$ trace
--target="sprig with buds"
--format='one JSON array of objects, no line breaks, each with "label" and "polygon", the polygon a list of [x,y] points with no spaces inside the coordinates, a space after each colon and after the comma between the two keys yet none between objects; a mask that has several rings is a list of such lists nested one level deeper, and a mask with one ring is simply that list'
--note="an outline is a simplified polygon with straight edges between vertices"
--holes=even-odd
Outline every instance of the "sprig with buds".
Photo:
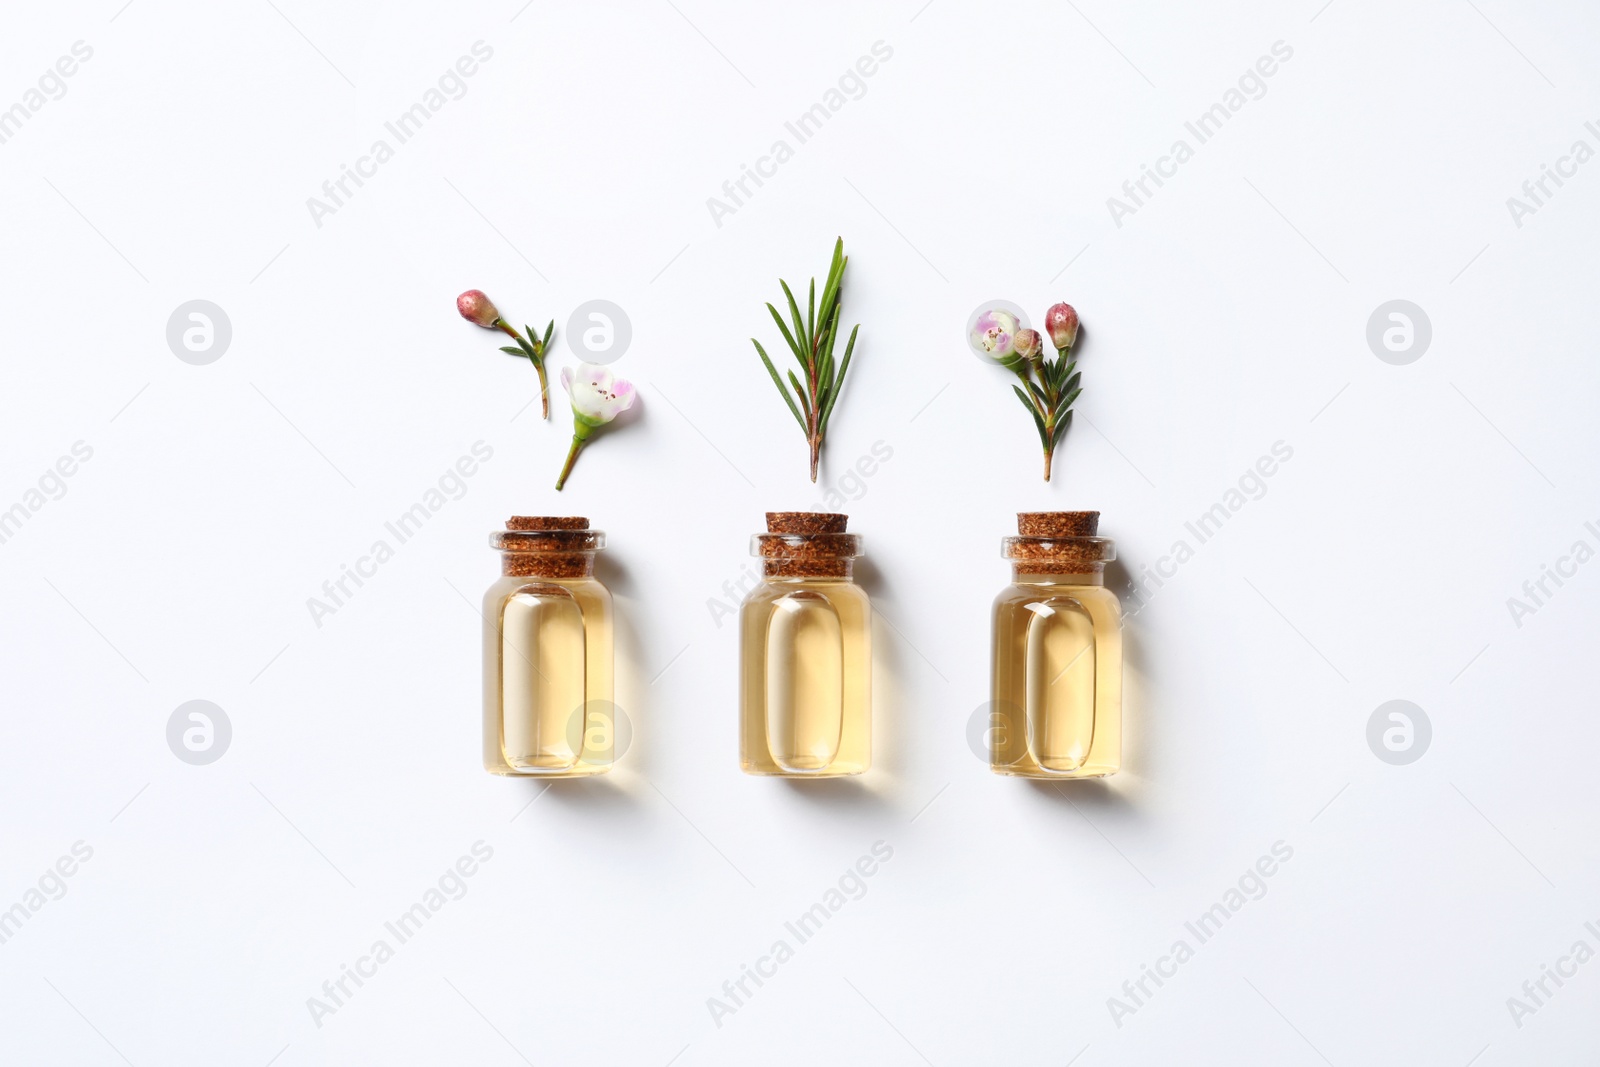
[{"label": "sprig with buds", "polygon": [[988,308],[977,317],[968,342],[981,357],[1014,371],[1023,383],[1012,388],[1033,419],[1044,451],[1044,481],[1051,478],[1053,452],[1071,422],[1073,404],[1081,392],[1075,358],[1070,354],[1079,329],[1079,316],[1070,304],[1056,303],[1046,313],[1045,326],[1057,355],[1053,361],[1042,354],[1043,339],[1037,330],[1021,328],[1016,316],[1004,308]]},{"label": "sprig with buds", "polygon": [[514,356],[525,357],[533,364],[539,379],[542,411],[542,418],[549,419],[549,392],[544,360],[553,331],[554,320],[549,323],[542,337],[530,327],[526,327],[528,338],[503,319],[493,303],[481,290],[468,290],[457,297],[457,308],[462,317],[481,327],[502,330],[517,342],[516,346],[501,346],[501,351]]},{"label": "sprig with buds", "polygon": [[805,319],[787,283],[780,279],[792,322],[787,324],[773,303],[766,305],[801,369],[804,381],[790,369],[786,376],[795,393],[792,397],[760,342],[751,338],[759,356],[807,439],[810,451],[810,481],[817,482],[819,460],[828,425],[848,369],[860,324],[853,327],[841,362],[835,366],[834,353],[841,307],[843,275],[848,262],[840,237],[836,242],[819,309],[814,277],[811,282]]}]

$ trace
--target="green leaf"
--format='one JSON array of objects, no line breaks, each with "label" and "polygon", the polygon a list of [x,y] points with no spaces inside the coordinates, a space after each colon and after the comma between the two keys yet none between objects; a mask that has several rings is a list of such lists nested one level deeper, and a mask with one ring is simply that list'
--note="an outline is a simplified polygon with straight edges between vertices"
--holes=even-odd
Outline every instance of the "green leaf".
[{"label": "green leaf", "polygon": [[842,251],[842,237],[836,243],[828,275],[825,283],[819,322],[826,325],[838,312],[843,275],[847,260]]},{"label": "green leaf", "polygon": [[833,382],[823,408],[819,425],[821,432],[825,435],[830,416],[842,389],[851,359],[859,327],[859,323],[852,331],[839,369],[837,380]]},{"label": "green leaf", "polygon": [[792,317],[795,335],[804,342],[808,362],[814,350],[814,344],[815,338],[808,332],[802,319],[796,302],[786,282],[780,279],[780,285],[784,292],[789,310]]},{"label": "green leaf", "polygon": [[814,276],[810,282],[808,298],[807,319],[807,332],[809,336],[815,337],[815,294],[816,290]]},{"label": "green leaf", "polygon": [[787,405],[803,432],[808,432],[806,425],[794,401],[790,396],[775,368],[759,342],[752,338],[752,342],[769,374],[782,395]]},{"label": "green leaf", "polygon": [[830,323],[821,338],[817,376],[819,396],[825,395],[833,387],[834,363],[833,352],[835,340],[836,323]]},{"label": "green leaf", "polygon": [[1052,448],[1059,441],[1070,424],[1072,419],[1072,412],[1068,411],[1064,419],[1057,424],[1051,443]]},{"label": "green leaf", "polygon": [[803,368],[807,366],[804,354],[773,304],[767,303],[768,309],[795,357],[801,364]]},{"label": "green leaf", "polygon": [[553,318],[548,325],[543,336],[543,344],[547,350],[553,331],[554,323]]},{"label": "green leaf", "polygon": [[1053,411],[1053,415],[1058,419],[1064,414],[1070,414],[1071,406],[1081,392],[1081,390],[1075,390],[1063,396],[1057,403]]},{"label": "green leaf", "polygon": [[1040,409],[1048,408],[1049,406],[1045,391],[1029,379],[1024,379],[1029,391],[1036,400],[1036,407]]},{"label": "green leaf", "polygon": [[522,348],[513,346],[500,346],[501,351],[520,358],[526,358],[527,354]]},{"label": "green leaf", "polygon": [[1013,385],[1013,391],[1028,410],[1036,426],[1042,445],[1046,448],[1050,447],[1050,438],[1046,431],[1044,423],[1037,409],[1020,387]]}]

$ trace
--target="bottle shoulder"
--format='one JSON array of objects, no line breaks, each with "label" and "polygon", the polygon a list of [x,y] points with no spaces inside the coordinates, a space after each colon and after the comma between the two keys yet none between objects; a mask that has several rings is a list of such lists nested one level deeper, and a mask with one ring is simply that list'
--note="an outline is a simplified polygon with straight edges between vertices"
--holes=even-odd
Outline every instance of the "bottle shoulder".
[{"label": "bottle shoulder", "polygon": [[747,593],[743,601],[744,607],[767,604],[785,597],[801,593],[817,595],[837,604],[853,604],[866,608],[870,602],[869,594],[859,585],[850,580],[810,580],[803,579],[788,581],[764,581],[759,583]]},{"label": "bottle shoulder", "polygon": [[493,604],[520,591],[538,592],[540,588],[563,590],[582,601],[609,605],[613,599],[609,591],[600,581],[592,577],[572,578],[552,578],[533,576],[503,575],[490,585],[484,595],[484,604]]},{"label": "bottle shoulder", "polygon": [[1102,585],[1058,583],[1013,583],[1003,588],[997,595],[993,603],[994,608],[998,610],[1028,603],[1059,599],[1075,600],[1087,606],[1092,605],[1100,609],[1117,615],[1121,613],[1120,600],[1111,590]]}]

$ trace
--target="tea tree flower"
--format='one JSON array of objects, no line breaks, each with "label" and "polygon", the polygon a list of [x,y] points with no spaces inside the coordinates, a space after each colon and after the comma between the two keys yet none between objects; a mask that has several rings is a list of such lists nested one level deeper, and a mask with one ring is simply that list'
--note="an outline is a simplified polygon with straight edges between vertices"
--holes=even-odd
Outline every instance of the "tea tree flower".
[{"label": "tea tree flower", "polygon": [[517,342],[516,347],[502,346],[500,350],[511,355],[527,358],[534,365],[540,384],[542,418],[549,418],[548,384],[543,360],[553,332],[553,319],[548,325],[542,337],[529,327],[525,327],[531,340],[526,338],[504,319],[488,296],[480,290],[468,290],[457,297],[457,308],[462,317],[480,327],[502,330]]},{"label": "tea tree flower", "polygon": [[992,308],[982,313],[975,322],[969,340],[972,347],[980,356],[1009,367],[1016,362],[1016,341],[1020,326],[1015,316],[1002,308]]},{"label": "tea tree flower", "polygon": [[1078,334],[1079,318],[1073,306],[1059,302],[1048,309],[1044,325],[1057,354],[1054,360],[1043,357],[1043,338],[1036,330],[1019,329],[1014,314],[995,307],[979,314],[968,341],[976,352],[1016,373],[1022,384],[1012,388],[1034,421],[1044,453],[1044,480],[1050,481],[1054,451],[1071,421],[1073,404],[1081,392],[1076,364],[1070,352]]},{"label": "tea tree flower", "polygon": [[859,325],[853,328],[841,361],[835,368],[834,354],[842,302],[842,281],[848,258],[843,253],[842,237],[835,246],[819,309],[813,277],[804,319],[786,282],[780,280],[791,318],[788,324],[771,302],[766,305],[800,368],[804,380],[789,369],[787,379],[794,392],[792,397],[760,342],[751,338],[762,362],[807,439],[810,452],[810,481],[817,481],[820,454],[831,415],[850,364]]},{"label": "tea tree flower", "polygon": [[573,467],[579,452],[596,429],[610,422],[634,404],[636,392],[632,383],[613,376],[609,369],[600,365],[580,363],[577,368],[563,368],[561,374],[562,385],[569,395],[574,418],[574,432],[570,450],[554,488],[561,490]]}]

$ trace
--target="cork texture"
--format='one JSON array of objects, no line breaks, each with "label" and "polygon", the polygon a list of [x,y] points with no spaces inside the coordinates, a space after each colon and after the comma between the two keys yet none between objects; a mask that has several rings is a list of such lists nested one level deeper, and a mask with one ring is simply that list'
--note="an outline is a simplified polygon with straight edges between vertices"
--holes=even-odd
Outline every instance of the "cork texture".
[{"label": "cork texture", "polygon": [[513,516],[506,521],[506,529],[514,531],[577,530],[585,530],[589,528],[589,519],[582,517],[549,517]]},{"label": "cork texture", "polygon": [[1092,537],[1098,534],[1099,511],[1062,511],[1058,512],[1017,513],[1017,526],[1019,534],[1026,537],[1060,538],[1065,537]]},{"label": "cork texture", "polygon": [[1078,543],[1070,541],[1037,541],[1027,538],[1008,539],[1007,553],[1017,573],[1032,574],[1068,574],[1093,573],[1104,566],[1105,557],[1099,538]]},{"label": "cork texture", "polygon": [[766,512],[767,532],[795,534],[842,534],[847,530],[848,516],[843,514],[804,512]]},{"label": "cork texture", "polygon": [[563,555],[540,553],[523,553],[505,552],[502,557],[502,574],[509,576],[557,578],[584,578],[593,574],[593,554]]}]

